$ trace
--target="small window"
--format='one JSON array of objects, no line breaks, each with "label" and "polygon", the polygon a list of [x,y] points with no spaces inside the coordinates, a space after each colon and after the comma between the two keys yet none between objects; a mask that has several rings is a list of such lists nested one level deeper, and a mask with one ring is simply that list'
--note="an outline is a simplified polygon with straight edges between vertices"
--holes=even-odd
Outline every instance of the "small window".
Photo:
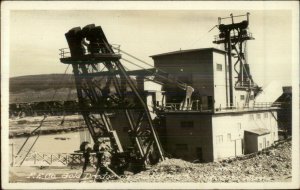
[{"label": "small window", "polygon": [[254,100],[254,95],[250,95],[249,99],[252,100]]},{"label": "small window", "polygon": [[216,136],[217,144],[223,143],[223,135],[218,135],[220,136]]},{"label": "small window", "polygon": [[264,118],[268,118],[268,113],[264,113]]},{"label": "small window", "polygon": [[186,144],[176,144],[176,150],[179,151],[187,151],[188,149],[188,145]]},{"label": "small window", "polygon": [[194,122],[192,121],[182,121],[181,124],[181,128],[193,128],[194,126]]},{"label": "small window", "polygon": [[249,117],[250,120],[254,120],[254,115],[252,114],[250,114]]},{"label": "small window", "polygon": [[231,142],[231,134],[229,132],[227,135],[227,142]]},{"label": "small window", "polygon": [[269,141],[267,141],[267,147],[269,147]]},{"label": "small window", "polygon": [[222,64],[217,64],[217,68],[216,66],[217,70],[218,71],[222,71]]},{"label": "small window", "polygon": [[258,113],[257,115],[256,113],[257,119],[259,119],[261,118],[261,115]]},{"label": "small window", "polygon": [[241,100],[244,100],[245,98],[244,94],[243,96],[242,94],[240,97]]}]

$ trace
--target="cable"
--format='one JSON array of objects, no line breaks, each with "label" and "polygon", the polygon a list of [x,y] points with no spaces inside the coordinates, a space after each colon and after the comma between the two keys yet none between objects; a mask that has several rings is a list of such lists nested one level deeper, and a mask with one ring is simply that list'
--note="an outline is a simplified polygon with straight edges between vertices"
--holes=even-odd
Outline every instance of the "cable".
[{"label": "cable", "polygon": [[203,40],[206,35],[211,32],[214,28],[218,27],[218,25],[216,25],[212,27],[209,31],[205,33],[199,38],[197,38],[199,39],[195,41],[189,45],[187,45],[192,47],[195,43],[200,41]]},{"label": "cable", "polygon": [[[113,47],[112,48],[117,50],[123,53],[128,56],[137,60],[153,68],[153,65],[150,64],[145,61],[142,60],[132,55],[127,52],[126,52],[123,50]],[[150,70],[143,67],[133,63],[134,62],[129,62],[135,65],[140,68],[147,70]],[[156,68],[157,70],[167,74],[169,73],[161,69],[157,68]],[[180,83],[184,83],[184,82],[177,79],[178,82]],[[157,75],[164,77],[162,75],[156,74]],[[122,58],[120,59],[124,59],[124,60],[126,59]],[[168,74],[171,76],[173,75]],[[128,59],[127,61],[129,61]]]},{"label": "cable", "polygon": [[[27,143],[32,134],[33,134],[42,127],[43,124],[47,117],[45,114],[44,117],[41,121],[39,126],[31,132],[29,136],[28,136],[23,144],[19,150],[17,154],[18,155],[19,155]],[[40,130],[37,137],[31,146],[29,150],[26,155],[21,162],[21,164],[22,164],[35,144],[38,139],[40,135]],[[69,65],[68,65],[65,71],[61,80],[66,76],[66,73],[69,67]],[[51,101],[53,101],[54,98],[56,94],[58,89],[56,89],[52,97]]]},{"label": "cable", "polygon": [[[140,66],[126,59],[122,58],[121,59],[136,66],[143,69],[152,74],[156,76],[158,76],[167,80],[172,83],[174,83],[174,81],[164,76],[160,75],[156,73],[151,72],[150,70]],[[183,85],[180,87],[185,88],[187,87],[185,87],[185,83],[177,81],[178,83],[178,85]],[[184,84],[179,84],[182,83]]]},{"label": "cable", "polygon": [[[70,65],[68,63],[68,65],[64,73],[62,79],[61,77],[61,82],[63,80],[66,75],[66,73]],[[58,88],[57,88],[54,93],[51,99],[52,102],[57,92]]]}]

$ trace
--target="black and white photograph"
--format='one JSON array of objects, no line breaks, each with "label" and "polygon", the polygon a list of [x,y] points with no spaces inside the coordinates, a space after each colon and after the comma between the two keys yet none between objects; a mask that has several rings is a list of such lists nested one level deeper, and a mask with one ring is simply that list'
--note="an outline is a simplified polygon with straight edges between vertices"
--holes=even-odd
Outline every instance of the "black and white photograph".
[{"label": "black and white photograph", "polygon": [[299,6],[297,1],[264,1],[158,2],[125,2],[121,1],[93,2],[66,1],[62,2],[39,1],[35,2],[20,2],[4,1],[1,7],[1,184],[3,189],[191,189],[241,189],[245,188],[266,189],[274,188],[287,189],[299,188]]}]

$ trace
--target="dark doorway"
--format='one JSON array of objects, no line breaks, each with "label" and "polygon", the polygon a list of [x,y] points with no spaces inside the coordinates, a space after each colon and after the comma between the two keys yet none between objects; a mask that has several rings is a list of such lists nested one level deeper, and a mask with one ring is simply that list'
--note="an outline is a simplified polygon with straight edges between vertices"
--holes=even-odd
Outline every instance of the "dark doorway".
[{"label": "dark doorway", "polygon": [[207,96],[208,102],[208,109],[213,109],[213,97],[211,96]]},{"label": "dark doorway", "polygon": [[201,147],[197,147],[196,149],[196,153],[197,159],[200,161],[198,162],[203,162],[203,155],[202,148]]}]

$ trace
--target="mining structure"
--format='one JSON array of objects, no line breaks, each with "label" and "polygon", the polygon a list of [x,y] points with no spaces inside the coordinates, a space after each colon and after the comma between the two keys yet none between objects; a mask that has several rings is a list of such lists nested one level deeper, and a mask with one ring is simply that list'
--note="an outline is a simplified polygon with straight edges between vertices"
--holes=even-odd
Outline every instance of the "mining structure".
[{"label": "mining structure", "polygon": [[[154,62],[154,68],[130,71],[121,63],[140,65],[123,57],[128,56],[138,62],[145,62],[109,43],[101,27],[92,24],[81,28],[77,27],[67,31],[66,36],[70,49],[61,49],[61,63],[70,64],[73,68],[80,110],[88,129],[95,144],[106,140],[114,155],[127,154],[130,162],[134,160],[147,165],[163,160],[167,157],[179,158],[195,162],[211,162],[255,152],[271,146],[278,139],[277,106],[272,103],[255,101],[261,90],[252,77],[247,59],[247,52],[246,43],[254,38],[248,29],[249,23],[249,14],[218,19],[219,35],[215,37],[213,43],[222,45],[223,49],[209,48],[181,50],[151,56]],[[105,77],[106,85],[97,85],[102,77]],[[237,16],[245,18],[242,22],[234,22]],[[222,24],[225,19],[232,21],[228,24]]]}]

